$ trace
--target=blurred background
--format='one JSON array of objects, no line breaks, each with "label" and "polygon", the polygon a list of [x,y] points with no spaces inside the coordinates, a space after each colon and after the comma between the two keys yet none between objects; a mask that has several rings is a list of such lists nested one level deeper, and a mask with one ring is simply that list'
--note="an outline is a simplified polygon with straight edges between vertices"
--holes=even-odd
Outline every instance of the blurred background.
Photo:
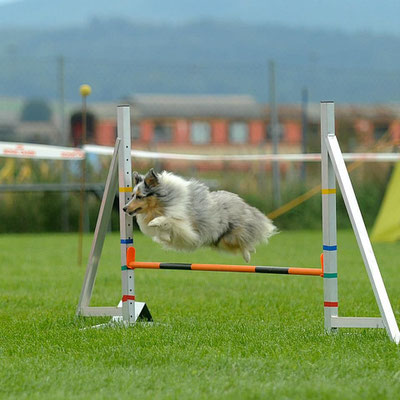
[{"label": "blurred background", "polygon": [[[337,136],[344,152],[397,152],[400,135],[400,1],[378,2],[365,0],[338,1],[312,0],[299,1],[179,0],[164,2],[153,0],[60,0],[0,0],[0,142],[16,142],[81,147],[83,124],[80,84],[89,84],[93,90],[87,100],[86,143],[113,146],[116,134],[116,105],[126,102],[132,106],[132,148],[154,151],[201,154],[315,153],[320,151],[319,124],[319,101],[335,100]],[[78,228],[80,167],[79,161],[57,161],[0,157],[0,232],[74,231]],[[268,162],[202,162],[134,160],[134,168],[142,173],[151,166],[204,180],[211,187],[234,191],[268,214],[316,185],[320,182],[320,163],[280,163],[277,170]],[[388,163],[360,163],[351,174],[367,226],[372,226],[379,209],[393,165]],[[93,230],[110,158],[90,154],[87,160],[87,210],[84,229]],[[279,229],[319,228],[321,223],[320,196],[315,196],[276,218]],[[343,205],[339,199],[339,227],[349,226]],[[115,214],[111,229],[119,228]]]}]

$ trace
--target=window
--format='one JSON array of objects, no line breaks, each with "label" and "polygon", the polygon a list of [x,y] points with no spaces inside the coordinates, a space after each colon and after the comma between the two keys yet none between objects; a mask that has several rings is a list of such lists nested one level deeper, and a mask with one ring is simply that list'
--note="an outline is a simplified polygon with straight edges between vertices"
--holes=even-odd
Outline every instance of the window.
[{"label": "window", "polygon": [[229,139],[231,143],[244,143],[248,142],[248,135],[249,135],[247,123],[243,122],[234,122],[230,124],[229,131]]},{"label": "window", "polygon": [[131,128],[132,134],[132,139],[135,140],[139,140],[140,138],[140,127],[139,123],[134,123]]},{"label": "window", "polygon": [[[278,139],[278,141],[282,141],[284,136],[284,127],[283,125],[278,123],[276,127],[277,131]],[[269,123],[266,128],[266,136],[268,140],[272,142],[273,140],[272,125],[273,124]]]},{"label": "window", "polygon": [[317,153],[321,151],[321,140],[320,127],[320,123],[317,122],[309,121],[307,125],[307,147],[306,151],[312,153]]},{"label": "window", "polygon": [[4,126],[0,126],[0,141],[18,142],[20,140],[19,139],[16,134],[15,129],[15,128],[11,126],[3,125]]},{"label": "window", "polygon": [[381,139],[389,130],[390,128],[389,123],[382,122],[378,122],[374,124],[374,137],[375,141],[377,141]]},{"label": "window", "polygon": [[164,123],[155,123],[154,128],[154,142],[171,142],[172,140],[172,129],[171,125]]},{"label": "window", "polygon": [[206,144],[210,143],[211,139],[211,134],[210,127],[209,123],[205,122],[196,121],[191,124],[191,142],[194,144]]}]

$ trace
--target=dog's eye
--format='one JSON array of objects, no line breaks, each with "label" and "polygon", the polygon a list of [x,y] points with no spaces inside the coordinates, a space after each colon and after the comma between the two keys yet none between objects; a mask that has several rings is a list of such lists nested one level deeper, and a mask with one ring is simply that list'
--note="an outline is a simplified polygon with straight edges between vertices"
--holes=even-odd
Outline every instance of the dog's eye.
[{"label": "dog's eye", "polygon": [[144,197],[141,195],[136,195],[136,199],[140,200],[141,199]]}]

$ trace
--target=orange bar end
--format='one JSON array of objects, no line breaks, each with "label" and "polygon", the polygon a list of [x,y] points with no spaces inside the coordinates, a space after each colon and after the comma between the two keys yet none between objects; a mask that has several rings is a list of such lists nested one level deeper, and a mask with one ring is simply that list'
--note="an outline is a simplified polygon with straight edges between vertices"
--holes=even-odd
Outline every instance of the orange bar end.
[{"label": "orange bar end", "polygon": [[321,277],[325,276],[324,275],[324,257],[323,253],[321,253],[320,258],[322,272]]},{"label": "orange bar end", "polygon": [[127,250],[127,268],[133,269],[134,268],[130,266],[131,263],[135,262],[135,255],[136,251],[134,247],[129,247]]}]

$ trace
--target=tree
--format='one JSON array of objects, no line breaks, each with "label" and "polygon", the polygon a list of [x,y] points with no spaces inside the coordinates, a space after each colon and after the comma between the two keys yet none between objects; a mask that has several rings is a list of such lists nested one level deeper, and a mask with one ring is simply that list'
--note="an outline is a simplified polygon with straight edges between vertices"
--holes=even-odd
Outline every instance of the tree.
[{"label": "tree", "polygon": [[25,102],[21,114],[21,121],[50,121],[52,116],[52,111],[50,107],[45,100],[39,99],[30,99]]}]

